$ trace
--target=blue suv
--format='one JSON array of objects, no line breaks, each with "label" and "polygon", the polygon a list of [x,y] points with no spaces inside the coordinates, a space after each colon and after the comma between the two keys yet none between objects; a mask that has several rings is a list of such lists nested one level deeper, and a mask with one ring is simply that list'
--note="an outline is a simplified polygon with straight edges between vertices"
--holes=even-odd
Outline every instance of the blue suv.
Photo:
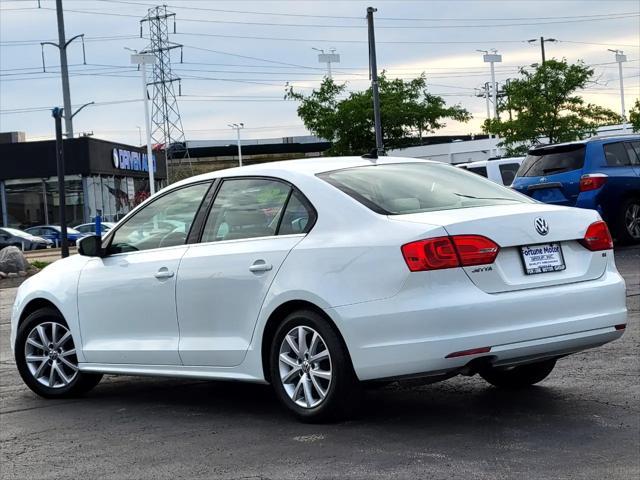
[{"label": "blue suv", "polygon": [[582,141],[560,144],[539,146],[529,150],[528,155],[517,172],[512,188],[541,202],[597,210],[608,225],[617,241],[621,243],[640,243],[640,134],[611,137],[595,137]]}]

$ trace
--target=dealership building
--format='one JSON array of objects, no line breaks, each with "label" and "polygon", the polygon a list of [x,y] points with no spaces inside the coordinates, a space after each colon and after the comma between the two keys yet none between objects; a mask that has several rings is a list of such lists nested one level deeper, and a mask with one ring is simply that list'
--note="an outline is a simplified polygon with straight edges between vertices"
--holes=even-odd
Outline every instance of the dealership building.
[{"label": "dealership building", "polygon": [[[149,195],[148,163],[146,149],[88,137],[64,140],[66,220],[70,226],[93,221],[99,213],[104,221],[117,221]],[[43,224],[59,224],[59,199],[55,140],[24,142],[24,136],[16,132],[0,135],[0,226],[23,228]],[[154,154],[153,163],[156,190],[166,185],[166,164],[163,155],[159,154],[159,162]]]}]

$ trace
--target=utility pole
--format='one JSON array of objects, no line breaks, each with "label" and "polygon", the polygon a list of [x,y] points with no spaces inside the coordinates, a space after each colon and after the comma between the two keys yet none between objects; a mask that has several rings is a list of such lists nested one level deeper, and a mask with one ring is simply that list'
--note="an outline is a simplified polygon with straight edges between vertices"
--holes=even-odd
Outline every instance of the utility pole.
[{"label": "utility pole", "polygon": [[332,79],[331,63],[340,63],[340,54],[335,53],[335,49],[330,49],[330,53],[325,53],[324,49],[320,49],[313,47],[311,48],[321,53],[318,54],[318,59],[319,63],[325,63],[327,66],[327,78]]},{"label": "utility pole", "polygon": [[368,7],[367,10],[368,35],[369,51],[369,66],[372,88],[374,116],[374,121],[377,155],[380,156],[384,155],[384,149],[381,125],[380,104],[378,85],[377,62],[376,58],[375,39],[373,13],[378,10],[372,7]]},{"label": "utility pole", "polygon": [[624,95],[623,74],[623,68],[622,63],[627,61],[626,55],[624,55],[622,50],[612,49],[607,50],[615,54],[615,60],[618,64],[619,72],[620,100],[621,100],[621,116],[624,124],[627,118],[626,115]]},{"label": "utility pole", "polygon": [[131,55],[131,63],[136,64],[140,66],[142,82],[142,91],[144,107],[144,112],[147,152],[147,161],[149,181],[149,187],[150,195],[154,195],[155,191],[154,171],[154,167],[150,121],[149,106],[149,101],[147,91],[147,87],[146,64],[154,65],[157,62],[154,54],[136,54]]},{"label": "utility pole", "polygon": [[239,167],[243,166],[242,156],[241,143],[240,129],[244,128],[244,123],[233,123],[228,125],[231,128],[236,130],[237,136],[237,146],[239,163]]},{"label": "utility pole", "polygon": [[[67,48],[76,38],[81,38],[83,47],[83,62],[86,63],[84,44],[84,34],[76,35],[66,42],[65,33],[62,0],[56,0],[56,7],[58,34],[58,43],[48,42],[41,42],[41,49],[45,45],[51,45],[59,49],[63,95],[63,102],[64,110],[68,114],[64,116],[65,124],[65,129],[67,138],[73,138],[73,128],[71,112],[71,104],[69,78],[68,69]],[[46,70],[44,59],[44,49],[42,53],[43,66],[43,70]]]},{"label": "utility pole", "polygon": [[[61,232],[61,255],[64,259],[69,256],[66,219],[66,203],[65,180],[65,167],[62,132],[62,125],[63,109],[57,107],[52,110],[52,115],[55,121],[56,143],[56,152],[59,202],[59,216]],[[72,115],[66,115],[71,119]]]},{"label": "utility pole", "polygon": [[541,50],[542,65],[544,65],[545,61],[546,61],[545,48],[545,42],[553,42],[553,43],[557,42],[557,40],[553,38],[549,38],[545,39],[542,35],[539,39],[532,39],[528,40],[528,43],[535,43],[539,41],[540,42]]}]

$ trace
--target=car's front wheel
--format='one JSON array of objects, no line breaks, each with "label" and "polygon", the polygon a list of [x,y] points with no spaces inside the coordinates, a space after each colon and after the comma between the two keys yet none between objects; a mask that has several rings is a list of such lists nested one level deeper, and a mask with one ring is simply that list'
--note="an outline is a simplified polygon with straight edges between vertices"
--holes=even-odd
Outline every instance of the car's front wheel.
[{"label": "car's front wheel", "polygon": [[493,367],[486,369],[480,371],[481,377],[491,384],[497,387],[514,389],[523,388],[533,385],[545,379],[551,373],[554,368],[556,363],[556,358],[533,363],[510,367]]},{"label": "car's front wheel", "polygon": [[17,367],[24,382],[33,391],[44,398],[62,398],[80,395],[87,392],[97,385],[101,379],[102,375],[79,372],[74,340],[67,324],[58,311],[52,308],[42,308],[30,314],[20,326],[17,335],[15,349],[15,358]]},{"label": "car's front wheel", "polygon": [[273,338],[270,354],[270,377],[276,394],[283,404],[301,419],[307,421],[321,421],[345,418],[352,412],[359,399],[360,388],[345,348],[335,331],[322,316],[312,310],[299,310],[288,315],[279,326]]}]

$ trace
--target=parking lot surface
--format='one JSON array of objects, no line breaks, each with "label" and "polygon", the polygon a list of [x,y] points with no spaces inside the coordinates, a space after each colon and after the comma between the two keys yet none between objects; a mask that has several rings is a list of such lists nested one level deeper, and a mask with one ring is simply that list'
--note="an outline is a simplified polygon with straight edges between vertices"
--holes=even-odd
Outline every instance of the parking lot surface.
[{"label": "parking lot surface", "polygon": [[380,390],[368,391],[358,416],[351,421],[326,425],[302,425],[282,410],[268,386],[204,381],[107,376],[86,398],[56,401],[40,399],[23,385],[18,375],[9,346],[9,315],[16,289],[0,289],[0,479],[107,478],[111,479],[236,478],[294,479],[351,478],[509,479],[514,478],[557,479],[640,479],[640,255],[640,247],[617,250],[616,261],[627,282],[629,320],[626,334],[613,344],[561,359],[550,377],[536,387],[520,392],[498,391],[478,377],[458,377],[442,383],[421,386],[393,384]]}]

